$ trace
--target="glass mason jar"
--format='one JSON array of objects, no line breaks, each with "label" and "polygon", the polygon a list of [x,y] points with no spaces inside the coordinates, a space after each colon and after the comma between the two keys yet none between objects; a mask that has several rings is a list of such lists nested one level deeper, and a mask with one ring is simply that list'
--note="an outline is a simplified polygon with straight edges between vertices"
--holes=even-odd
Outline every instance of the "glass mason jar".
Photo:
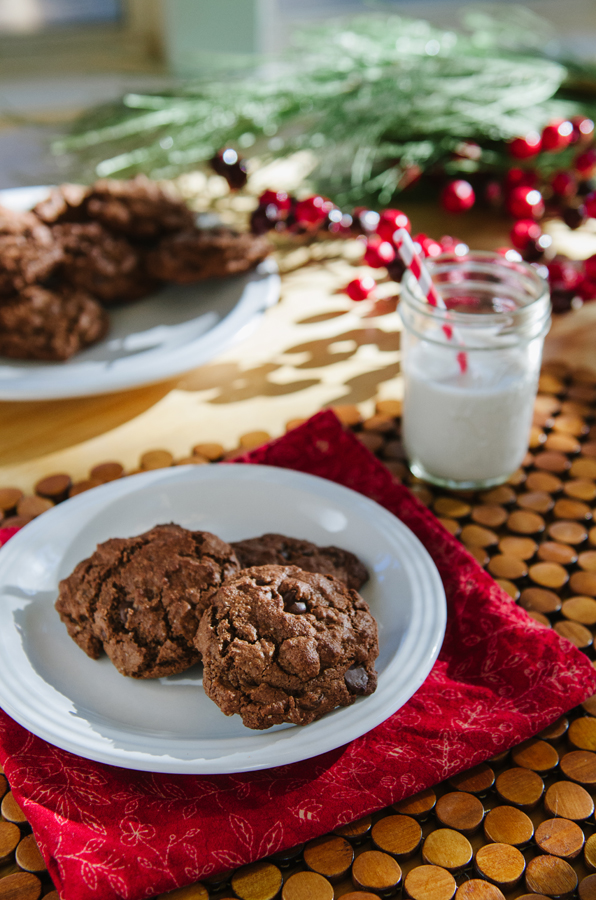
[{"label": "glass mason jar", "polygon": [[477,251],[460,258],[448,253],[425,262],[447,308],[432,307],[424,298],[410,270],[403,276],[399,309],[404,328],[401,345],[404,386],[402,436],[411,471],[422,479],[449,488],[469,490],[487,488],[504,482],[519,467],[527,451],[544,339],[550,325],[551,306],[548,286],[534,267],[522,262],[510,261],[500,254]]}]

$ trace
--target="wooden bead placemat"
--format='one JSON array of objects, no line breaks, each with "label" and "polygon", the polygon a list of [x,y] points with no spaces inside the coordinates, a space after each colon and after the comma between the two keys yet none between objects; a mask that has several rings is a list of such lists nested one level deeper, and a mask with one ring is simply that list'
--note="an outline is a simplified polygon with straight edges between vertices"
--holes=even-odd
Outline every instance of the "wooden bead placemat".
[{"label": "wooden bead placemat", "polygon": [[[370,900],[397,895],[417,900],[491,900],[539,897],[596,900],[596,695],[532,739],[440,785],[318,839],[243,868],[160,897],[175,900],[335,900]],[[334,407],[339,417],[381,461],[419,497],[530,616],[572,642],[596,662],[596,521],[596,374],[552,362],[543,368],[528,451],[521,468],[503,485],[487,491],[471,493],[443,491],[409,475],[400,439],[400,401],[379,400],[374,416],[364,420],[356,406]],[[58,900],[28,825],[0,769],[0,900]],[[24,524],[66,498],[129,474],[116,460],[96,465],[85,480],[73,483],[68,473],[55,473],[38,481],[34,495],[27,496],[15,485],[0,486],[0,527]],[[184,458],[176,459],[166,450],[151,447],[141,456],[136,472],[182,464],[206,464],[233,457],[270,439],[265,431],[243,434],[237,448],[227,449],[216,443],[195,444]]]}]

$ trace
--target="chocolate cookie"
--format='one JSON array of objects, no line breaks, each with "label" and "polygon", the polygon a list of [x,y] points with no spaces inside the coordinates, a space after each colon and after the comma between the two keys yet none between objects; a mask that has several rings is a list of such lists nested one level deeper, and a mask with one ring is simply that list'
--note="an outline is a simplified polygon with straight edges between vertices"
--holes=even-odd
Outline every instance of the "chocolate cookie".
[{"label": "chocolate cookie", "polygon": [[0,355],[18,359],[65,360],[77,352],[104,337],[108,330],[109,325],[106,312],[96,300],[81,291],[68,289],[58,292],[48,290],[38,285],[32,285],[11,298],[0,303]]},{"label": "chocolate cookie", "polygon": [[149,272],[157,278],[183,284],[214,277],[220,277],[243,273],[254,267],[271,252],[271,246],[267,238],[249,233],[238,233],[226,227],[218,227],[209,229],[195,229],[183,231],[163,238],[155,249],[149,252],[147,262]]},{"label": "chocolate cookie", "polygon": [[108,228],[134,238],[145,239],[152,239],[167,233],[192,227],[195,217],[182,200],[170,195],[156,183],[141,175],[131,180],[99,180],[92,185],[86,197],[85,208],[89,217],[100,222]]},{"label": "chocolate cookie", "polygon": [[203,615],[195,642],[203,657],[205,692],[226,715],[240,714],[245,726],[255,729],[264,729],[280,723],[309,724],[339,706],[350,706],[357,697],[373,693],[378,683],[374,663],[379,651],[376,624],[365,600],[332,576],[306,572],[294,566],[263,566],[246,569],[222,587],[212,599],[211,608]]},{"label": "chocolate cookie", "polygon": [[65,183],[52,189],[47,198],[36,205],[33,209],[34,214],[45,223],[50,225],[62,222],[75,222],[84,221],[87,217],[85,205],[88,189],[81,185]]},{"label": "chocolate cookie", "polygon": [[306,571],[335,576],[351,589],[358,590],[369,578],[368,571],[356,556],[350,552],[334,546],[320,547],[308,541],[273,533],[269,533],[259,537],[243,540],[232,544],[242,568],[267,565],[289,565],[296,566]]},{"label": "chocolate cookie", "polygon": [[174,524],[162,524],[136,537],[111,539],[99,545],[91,557],[80,562],[69,577],[61,581],[56,607],[71,637],[91,658],[98,659],[103,649],[121,674],[139,678],[162,677],[183,671],[200,660],[200,653],[193,643],[201,614],[209,604],[212,596],[224,581],[238,572],[238,562],[230,546],[209,532],[193,532]]},{"label": "chocolate cookie", "polygon": [[26,213],[22,217],[0,216],[0,295],[6,297],[28,286],[45,280],[55,271],[62,258],[62,247],[55,241],[50,230],[34,217],[30,218]]},{"label": "chocolate cookie", "polygon": [[66,282],[91,293],[107,305],[119,302],[131,302],[149,294],[159,286],[159,282],[148,275],[144,263],[144,254],[130,243],[124,236],[112,234],[98,222],[58,224],[51,230],[63,250],[64,258],[61,268],[62,276]]}]

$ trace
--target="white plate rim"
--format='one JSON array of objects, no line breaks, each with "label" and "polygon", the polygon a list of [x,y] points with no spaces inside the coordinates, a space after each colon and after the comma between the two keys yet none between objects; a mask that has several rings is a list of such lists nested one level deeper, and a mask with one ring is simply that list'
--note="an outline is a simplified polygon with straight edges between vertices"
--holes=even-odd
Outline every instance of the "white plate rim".
[{"label": "white plate rim", "polygon": [[[53,365],[42,362],[25,367],[13,367],[19,374],[14,377],[0,377],[0,400],[15,401],[61,399],[111,393],[151,384],[182,374],[208,362],[237,341],[247,336],[258,323],[262,314],[280,298],[281,280],[274,260],[270,256],[253,270],[264,278],[259,284],[248,281],[240,299],[234,308],[212,328],[182,347],[176,347],[145,359],[140,355],[125,358],[124,372],[116,363],[91,375],[87,369],[72,362],[60,369],[60,363]],[[18,210],[28,209],[46,195],[51,186],[36,186],[23,188],[9,188],[0,190],[0,204]],[[0,356],[0,368],[11,369],[11,359]],[[43,376],[51,370],[53,378],[49,380]],[[63,378],[54,377],[63,371]]]},{"label": "white plate rim", "polygon": [[[286,765],[316,756],[344,745],[371,730],[404,705],[422,684],[434,665],[442,644],[446,625],[446,601],[441,579],[432,559],[422,544],[402,521],[369,498],[348,488],[317,476],[277,467],[235,464],[204,467],[184,466],[138,474],[85,492],[50,510],[18,532],[0,552],[0,592],[7,583],[6,578],[14,559],[27,550],[29,539],[47,531],[58,534],[76,512],[87,512],[90,517],[112,500],[150,485],[154,487],[174,479],[213,477],[212,472],[232,471],[239,480],[262,476],[271,486],[289,481],[356,508],[373,506],[375,516],[383,528],[394,528],[407,554],[401,561],[414,579],[418,579],[418,592],[413,608],[413,623],[400,649],[383,674],[391,689],[378,687],[376,693],[296,731],[297,741],[269,741],[269,747],[241,753],[232,751],[216,759],[195,758],[184,760],[160,752],[132,751],[120,748],[106,749],[106,741],[85,730],[82,722],[61,713],[56,717],[45,701],[43,687],[46,683],[31,666],[19,638],[16,652],[23,665],[15,665],[9,650],[16,633],[7,628],[0,628],[0,706],[22,726],[55,746],[97,762],[143,771],[194,774],[230,774]],[[412,631],[423,622],[426,626],[421,637]],[[343,713],[341,728],[333,717]],[[258,736],[274,736],[269,732],[257,732]],[[220,739],[222,746],[233,739]]]}]

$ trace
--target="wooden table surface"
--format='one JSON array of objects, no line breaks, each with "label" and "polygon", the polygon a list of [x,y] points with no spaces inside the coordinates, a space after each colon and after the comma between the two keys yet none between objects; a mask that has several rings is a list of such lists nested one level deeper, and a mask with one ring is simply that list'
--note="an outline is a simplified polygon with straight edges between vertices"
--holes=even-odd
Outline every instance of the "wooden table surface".
[{"label": "wooden table surface", "polygon": [[[281,264],[284,269],[281,302],[268,312],[251,335],[211,362],[176,379],[115,394],[53,401],[0,403],[0,486],[13,485],[29,492],[40,477],[64,470],[76,480],[84,478],[93,464],[116,459],[129,470],[137,467],[140,454],[155,447],[170,450],[176,458],[186,457],[194,444],[216,440],[229,450],[237,446],[240,435],[257,430],[276,436],[284,432],[286,421],[309,416],[324,406],[357,403],[365,415],[371,414],[376,400],[401,397],[399,334],[401,326],[395,307],[398,288],[393,282],[380,285],[377,300],[355,304],[339,291],[348,281],[365,271],[355,259],[358,244],[321,243],[309,252],[303,247],[282,255]],[[456,219],[431,208],[407,208],[416,229],[436,236],[453,232],[475,248],[492,249],[507,244],[508,220],[480,212]],[[596,367],[596,302],[557,318],[546,341],[545,358],[565,358],[576,366]],[[596,226],[572,233],[558,222],[550,226],[558,248],[582,258],[596,252]]]}]

